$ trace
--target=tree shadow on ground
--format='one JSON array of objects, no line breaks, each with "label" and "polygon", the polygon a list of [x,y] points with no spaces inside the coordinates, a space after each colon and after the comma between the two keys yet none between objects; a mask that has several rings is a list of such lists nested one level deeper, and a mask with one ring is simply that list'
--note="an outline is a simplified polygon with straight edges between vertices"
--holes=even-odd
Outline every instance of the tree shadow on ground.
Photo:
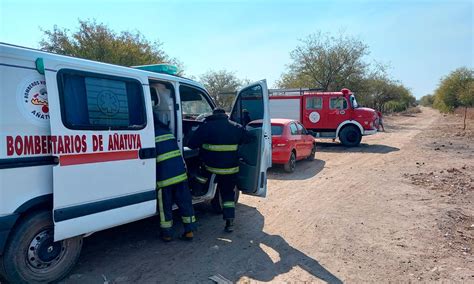
[{"label": "tree shadow on ground", "polygon": [[[219,274],[233,282],[244,280],[271,281],[281,274],[286,273],[297,267],[307,272],[307,275],[298,275],[298,279],[321,280],[331,283],[343,283],[337,277],[325,268],[316,260],[290,245],[282,236],[269,234],[263,231],[265,217],[255,208],[240,203],[237,207],[236,231],[231,234],[223,232],[224,223],[220,216],[205,211],[197,210],[199,225],[194,242],[177,241],[163,243],[158,238],[158,218],[155,217],[97,233],[85,239],[83,252],[78,264],[70,276],[63,281],[67,283],[104,283],[104,278],[111,283],[196,283],[211,282],[208,277]],[[182,226],[175,226],[177,236]]]},{"label": "tree shadow on ground", "polygon": [[340,143],[336,142],[317,142],[317,152],[347,153],[374,153],[385,154],[401,150],[395,147],[385,145],[375,144],[370,144],[362,143],[356,147],[347,147]]},{"label": "tree shadow on ground", "polygon": [[269,169],[268,174],[268,179],[281,180],[302,180],[309,179],[315,176],[323,170],[326,162],[319,159],[315,159],[314,161],[310,161],[304,160],[296,162],[296,168],[293,173],[289,173],[285,172],[282,165],[273,165],[271,169]]}]

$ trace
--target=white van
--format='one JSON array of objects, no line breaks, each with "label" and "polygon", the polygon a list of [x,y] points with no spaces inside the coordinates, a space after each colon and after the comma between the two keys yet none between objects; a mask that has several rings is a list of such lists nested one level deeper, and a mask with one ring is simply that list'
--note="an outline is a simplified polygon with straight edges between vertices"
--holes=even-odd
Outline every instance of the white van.
[{"label": "white van", "polygon": [[[0,43],[0,273],[10,282],[51,282],[65,277],[76,263],[82,246],[82,238],[94,232],[145,218],[157,214],[155,170],[154,131],[152,101],[159,104],[159,120],[170,125],[182,150],[190,176],[195,173],[199,164],[197,151],[186,147],[187,138],[194,127],[200,124],[203,114],[211,112],[215,104],[201,84],[181,77],[53,54],[31,49]],[[266,171],[271,165],[271,135],[266,81],[262,80],[239,90],[230,116],[233,121],[241,122],[241,110],[246,109],[252,113],[252,119],[264,119],[262,128],[248,130],[258,139],[239,148],[241,160],[238,189],[245,194],[266,196]],[[213,200],[214,206],[219,207],[219,195],[212,177],[207,193],[194,198],[193,203]],[[140,68],[153,70],[150,66]]]}]

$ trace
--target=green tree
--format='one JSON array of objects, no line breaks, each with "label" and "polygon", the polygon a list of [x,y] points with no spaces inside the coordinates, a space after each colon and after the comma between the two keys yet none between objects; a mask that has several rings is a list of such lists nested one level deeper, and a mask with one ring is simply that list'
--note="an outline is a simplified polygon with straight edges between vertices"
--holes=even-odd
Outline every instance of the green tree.
[{"label": "green tree", "polygon": [[162,48],[162,44],[159,41],[151,42],[144,37],[140,32],[134,32],[124,31],[117,33],[104,24],[95,21],[79,20],[79,28],[74,32],[70,32],[69,30],[55,26],[52,30],[43,30],[43,38],[40,42],[40,48],[45,51],[103,62],[126,66],[153,64],[162,63],[170,63],[180,65],[177,60],[168,56]]},{"label": "green tree", "polygon": [[225,70],[220,70],[218,71],[209,71],[202,75],[201,75],[199,80],[206,88],[218,107],[222,108],[229,111],[231,107],[234,100],[236,91],[243,85],[245,80],[244,81],[237,78],[234,72],[230,72]]},{"label": "green tree", "polygon": [[288,72],[284,73],[278,83],[279,87],[286,88],[297,88],[302,87],[319,88],[325,90],[338,90],[359,80],[365,75],[368,65],[363,61],[364,56],[368,54],[368,46],[359,39],[341,34],[334,36],[326,33],[318,32],[319,33],[309,35],[306,39],[300,40],[301,44],[296,47],[290,54],[292,62],[288,66]]},{"label": "green tree", "polygon": [[420,104],[423,106],[431,107],[433,105],[434,101],[434,95],[426,94],[428,95],[422,96],[420,100]]},{"label": "green tree", "polygon": [[472,106],[472,95],[471,85],[474,80],[474,71],[465,67],[462,67],[455,70],[441,80],[439,85],[435,92],[434,106],[444,112],[451,112],[458,107],[462,106],[467,107]]}]

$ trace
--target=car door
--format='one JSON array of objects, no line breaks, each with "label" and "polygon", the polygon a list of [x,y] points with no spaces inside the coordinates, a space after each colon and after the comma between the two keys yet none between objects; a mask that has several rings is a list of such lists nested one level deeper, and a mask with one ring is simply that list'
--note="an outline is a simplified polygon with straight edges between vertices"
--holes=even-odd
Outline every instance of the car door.
[{"label": "car door", "polygon": [[289,130],[290,128],[290,136],[289,140],[291,141],[292,147],[292,148],[296,150],[296,156],[297,160],[301,159],[304,153],[304,149],[302,147],[300,136],[302,136],[298,134],[298,128],[296,122],[291,122],[290,125]]},{"label": "car door", "polygon": [[306,136],[307,132],[306,129],[299,123],[297,121],[297,128],[299,136],[299,142],[301,145],[302,150],[303,148],[302,155],[305,159],[311,153],[312,145],[312,143],[310,146],[309,141],[307,135]]},{"label": "car door", "polygon": [[[265,79],[242,88],[238,93],[233,105],[230,118],[235,122],[240,124],[244,124],[250,115],[250,121],[261,120],[261,127],[247,127],[249,134],[254,137],[253,142],[239,146],[240,166],[240,170],[238,176],[238,181],[237,188],[246,194],[265,197],[267,189],[267,170],[271,165],[271,125],[270,120],[268,91]],[[244,109],[246,113],[244,116]]]},{"label": "car door", "polygon": [[57,165],[53,167],[53,213],[55,241],[112,227],[150,216],[156,213],[154,133],[153,129],[150,92],[147,86],[148,79],[131,70],[67,58],[59,60],[45,58],[44,63],[50,115],[51,137],[51,151],[58,161]]}]

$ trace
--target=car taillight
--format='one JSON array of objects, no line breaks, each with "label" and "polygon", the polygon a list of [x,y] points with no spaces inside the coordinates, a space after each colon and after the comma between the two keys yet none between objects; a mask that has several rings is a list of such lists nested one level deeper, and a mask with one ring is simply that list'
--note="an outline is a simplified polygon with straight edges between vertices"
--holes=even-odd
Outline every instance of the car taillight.
[{"label": "car taillight", "polygon": [[286,143],[279,143],[274,145],[277,147],[282,147],[286,146]]}]

